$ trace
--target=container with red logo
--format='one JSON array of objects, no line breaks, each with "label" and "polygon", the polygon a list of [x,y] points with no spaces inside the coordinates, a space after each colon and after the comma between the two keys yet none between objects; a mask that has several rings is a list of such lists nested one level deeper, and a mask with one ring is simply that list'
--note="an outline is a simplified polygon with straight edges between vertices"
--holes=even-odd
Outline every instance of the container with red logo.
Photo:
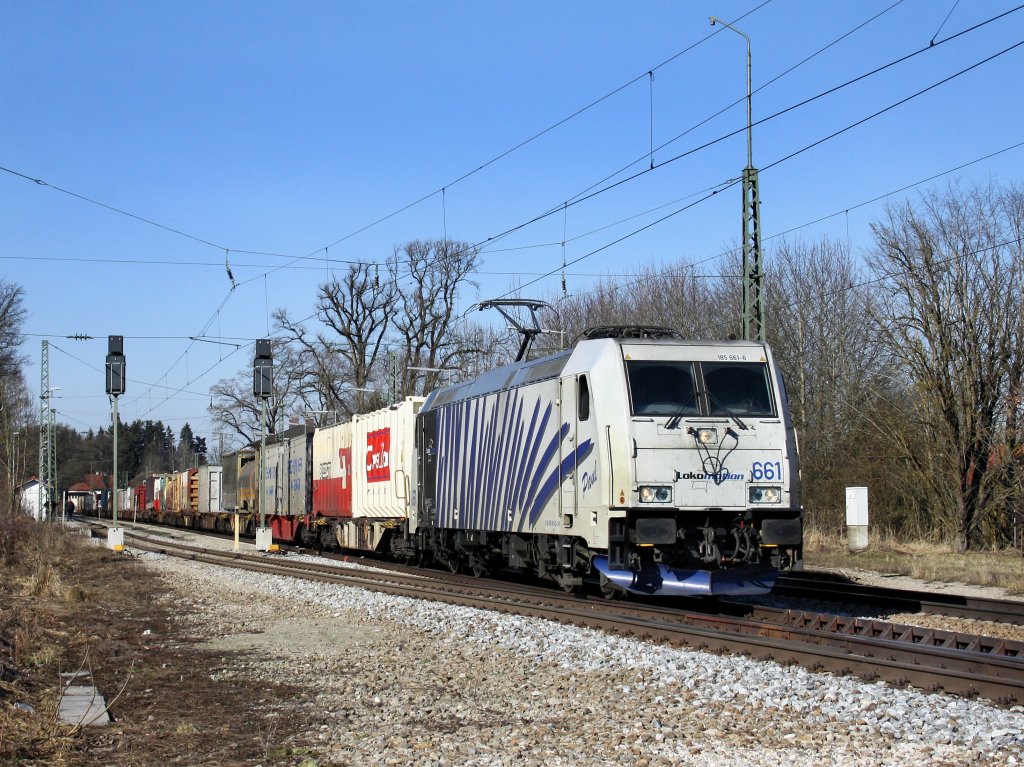
[{"label": "container with red logo", "polygon": [[353,453],[359,469],[355,478],[353,502],[353,517],[406,518],[411,495],[410,480],[413,458],[415,415],[422,405],[423,399],[410,397],[392,407],[357,416],[353,419]]},{"label": "container with red logo", "polygon": [[408,513],[415,416],[422,404],[424,398],[410,397],[394,406],[354,417],[350,422],[316,430],[313,441],[313,515],[360,518],[385,518],[404,519]]},{"label": "container with red logo", "polygon": [[350,422],[316,429],[313,438],[312,478],[312,506],[314,516],[335,517],[352,517],[352,430]]}]

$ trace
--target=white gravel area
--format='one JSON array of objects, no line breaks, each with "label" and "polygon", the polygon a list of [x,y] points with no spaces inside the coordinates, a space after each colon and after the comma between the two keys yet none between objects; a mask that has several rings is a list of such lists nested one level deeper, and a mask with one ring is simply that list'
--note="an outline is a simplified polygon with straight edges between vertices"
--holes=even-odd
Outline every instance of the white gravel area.
[{"label": "white gravel area", "polygon": [[987,703],[888,687],[777,664],[660,646],[549,622],[383,595],[362,590],[231,570],[147,553],[141,560],[170,578],[182,596],[178,602],[189,631],[225,657],[218,679],[244,677],[290,682],[305,692],[288,700],[268,701],[267,717],[280,720],[275,730],[283,738],[299,709],[321,723],[311,764],[364,765],[480,766],[721,765],[1016,765],[1024,763],[1024,707],[1002,708]]},{"label": "white gravel area", "polygon": [[[974,634],[1020,642],[1024,642],[1024,626],[1020,625],[921,613],[873,613],[866,615],[854,611],[850,610],[839,614],[874,618],[898,624],[969,634]],[[918,591],[927,590],[996,599],[1016,599],[1000,588],[959,584],[938,584],[902,576],[885,575],[862,570],[845,570],[840,573],[853,581],[870,585]],[[157,526],[140,526],[140,531],[151,537],[171,539],[221,551],[232,550],[235,544],[232,540],[199,534],[188,530],[171,530]],[[836,612],[836,605],[814,600],[769,595],[750,599],[745,601],[787,609],[815,612]],[[312,555],[287,553],[289,560],[342,568],[380,572],[390,572],[384,568],[373,567],[372,561],[354,557],[344,561]],[[258,553],[254,544],[242,540],[239,545],[240,552],[252,554]]]}]

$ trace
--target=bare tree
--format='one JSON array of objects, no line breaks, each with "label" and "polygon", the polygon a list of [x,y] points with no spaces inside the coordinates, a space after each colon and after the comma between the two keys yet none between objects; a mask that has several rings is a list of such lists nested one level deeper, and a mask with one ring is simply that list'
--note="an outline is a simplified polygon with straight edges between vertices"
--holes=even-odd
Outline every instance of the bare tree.
[{"label": "bare tree", "polygon": [[260,406],[258,401],[252,394],[251,369],[243,369],[233,378],[220,380],[210,389],[213,400],[210,409],[214,423],[228,434],[239,436],[245,445],[259,438],[259,426]]},{"label": "bare tree", "polygon": [[800,436],[805,505],[811,518],[827,526],[840,525],[846,484],[870,483],[876,518],[884,516],[904,500],[882,490],[886,477],[896,473],[890,455],[891,428],[889,403],[904,392],[904,384],[879,343],[867,315],[877,303],[877,292],[845,244],[825,238],[812,242],[781,242],[771,251],[766,272],[766,318],[767,338],[783,373],[794,421]]},{"label": "bare tree", "polygon": [[[443,369],[461,369],[474,351],[464,345],[464,339],[456,330],[457,319],[455,309],[460,290],[479,261],[478,250],[468,243],[445,240],[415,241],[395,249],[387,265],[396,290],[395,297],[397,305],[392,321],[399,338],[401,379],[398,388],[404,394],[421,394],[434,388],[446,379]],[[416,367],[435,370],[412,370]]]},{"label": "bare tree", "polygon": [[294,351],[293,376],[298,383],[296,393],[306,410],[334,412],[350,415],[381,403],[379,397],[362,390],[369,389],[376,369],[380,367],[386,346],[385,337],[395,312],[396,292],[395,282],[374,263],[351,264],[344,276],[321,285],[318,289],[315,317],[325,328],[314,332],[292,318],[281,308],[274,313],[275,327],[284,334]]},{"label": "bare tree", "polygon": [[20,351],[22,327],[27,314],[23,304],[24,292],[22,286],[0,279],[0,447],[5,471],[0,493],[0,508],[8,510],[10,518],[0,525],[0,561],[8,565],[12,560],[17,546],[18,526],[16,516],[18,510],[16,486],[23,477],[29,437],[28,428],[33,416],[28,392],[20,367],[25,360]]},{"label": "bare tree", "polygon": [[[253,393],[253,372],[250,365],[238,371],[234,378],[219,380],[211,389],[213,401],[209,408],[215,423],[229,434],[239,436],[244,443],[256,442],[260,436],[260,401]],[[268,399],[266,433],[273,434],[277,432],[278,424],[283,422],[289,414],[302,409],[296,406],[301,386],[295,352],[287,343],[275,341],[273,347],[274,363],[273,396]]]},{"label": "bare tree", "polygon": [[1024,372],[1024,315],[1021,298],[1024,293],[1024,207],[1021,188],[985,186],[963,190],[952,186],[943,194],[929,193],[917,208],[908,204],[888,209],[886,219],[874,225],[875,247],[870,260],[886,295],[875,315],[880,336],[918,386],[920,419],[932,430],[933,442],[913,446],[935,468],[929,482],[961,551],[981,544],[981,530],[1005,506],[1019,454],[1016,429],[1020,414],[1020,381]]},{"label": "bare tree", "polygon": [[0,279],[0,380],[14,374],[20,375],[20,368],[26,359],[19,349],[22,342],[21,329],[27,315],[27,311],[24,306],[24,289],[19,285]]},{"label": "bare tree", "polygon": [[0,458],[5,469],[3,487],[0,491],[0,509],[9,508],[12,514],[17,510],[17,490],[30,472],[34,475],[35,469],[29,472],[29,466],[38,465],[38,423],[31,396],[20,370],[0,378],[0,400],[3,404],[0,413]]},{"label": "bare tree", "polygon": [[294,379],[294,399],[287,415],[301,422],[310,419],[319,424],[333,423],[340,415],[350,415],[359,411],[368,400],[367,393],[357,390],[349,359],[340,352],[341,347],[337,339],[322,332],[312,332],[302,324],[294,321],[283,308],[274,312],[275,327],[287,340],[288,358],[286,363],[289,375]]},{"label": "bare tree", "polygon": [[375,263],[351,264],[344,276],[321,285],[318,290],[315,318],[328,329],[311,333],[301,323],[293,322],[282,309],[275,313],[276,324],[296,347],[301,360],[297,377],[303,381],[301,388],[307,403],[317,402],[321,407],[311,409],[337,411],[350,414],[381,403],[379,397],[359,390],[368,389],[375,371],[380,365],[386,348],[385,337],[394,316],[396,301],[396,287],[393,280]]}]

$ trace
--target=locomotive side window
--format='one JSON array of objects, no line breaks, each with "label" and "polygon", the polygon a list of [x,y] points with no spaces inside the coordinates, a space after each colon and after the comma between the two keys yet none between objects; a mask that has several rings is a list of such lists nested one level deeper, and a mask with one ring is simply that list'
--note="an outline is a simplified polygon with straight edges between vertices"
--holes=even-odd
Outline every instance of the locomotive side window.
[{"label": "locomotive side window", "polygon": [[711,415],[766,416],[770,417],[774,415],[767,365],[756,363],[716,363],[704,362],[702,369]]},{"label": "locomotive side window", "polygon": [[659,361],[627,361],[626,365],[629,382],[633,415],[649,415],[682,416],[699,414],[693,363],[689,362]]},{"label": "locomotive side window", "polygon": [[583,422],[589,420],[590,410],[590,397],[588,381],[586,375],[581,375],[578,379],[578,409],[577,420]]}]

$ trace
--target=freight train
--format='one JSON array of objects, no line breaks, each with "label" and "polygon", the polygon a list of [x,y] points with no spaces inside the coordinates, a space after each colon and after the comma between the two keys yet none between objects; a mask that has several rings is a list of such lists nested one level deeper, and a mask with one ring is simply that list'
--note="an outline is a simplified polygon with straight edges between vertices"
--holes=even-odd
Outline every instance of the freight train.
[{"label": "freight train", "polygon": [[611,598],[629,593],[709,596],[767,593],[781,570],[802,567],[802,518],[797,442],[780,373],[766,344],[744,341],[688,341],[668,331],[601,328],[587,332],[572,349],[533,360],[517,362],[329,427],[296,427],[268,439],[262,461],[256,445],[225,455],[222,464],[147,479],[127,493],[125,513],[139,519],[228,532],[236,515],[251,536],[263,511],[276,541],[371,552],[480,575],[503,572],[531,573],[570,591],[591,583]]}]

